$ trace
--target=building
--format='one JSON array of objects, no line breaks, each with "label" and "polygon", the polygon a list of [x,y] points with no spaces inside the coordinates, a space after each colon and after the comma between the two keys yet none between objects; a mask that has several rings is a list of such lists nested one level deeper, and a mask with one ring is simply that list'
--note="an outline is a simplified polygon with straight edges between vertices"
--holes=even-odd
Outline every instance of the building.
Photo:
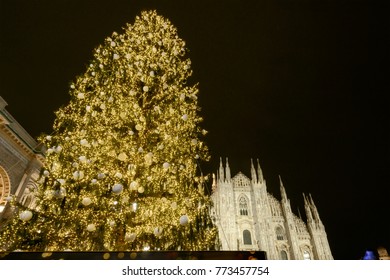
[{"label": "building", "polygon": [[281,202],[267,192],[267,188],[259,162],[257,160],[257,172],[252,161],[251,165],[251,179],[240,172],[232,178],[227,158],[225,166],[220,160],[220,165],[216,178],[214,175],[212,197],[213,203],[212,216],[218,228],[222,250],[253,250],[266,251],[268,259],[274,260],[283,259],[311,259],[328,260],[333,259],[324,226],[311,196],[304,195],[305,210],[307,219],[307,224],[293,213],[285,188],[280,178]]},{"label": "building", "polygon": [[10,196],[16,196],[16,198],[27,206],[34,207],[35,200],[33,193],[36,188],[36,181],[39,176],[40,170],[44,160],[43,151],[38,144],[23,128],[11,115],[5,108],[7,104],[4,99],[0,95],[0,219],[7,218],[10,213],[9,208],[7,203]]}]

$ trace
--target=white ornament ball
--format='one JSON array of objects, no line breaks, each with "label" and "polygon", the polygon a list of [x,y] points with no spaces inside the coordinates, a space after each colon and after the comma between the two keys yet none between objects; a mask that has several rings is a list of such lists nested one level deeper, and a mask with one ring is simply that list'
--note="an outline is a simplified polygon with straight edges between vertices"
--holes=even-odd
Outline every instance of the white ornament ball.
[{"label": "white ornament ball", "polygon": [[95,224],[89,224],[86,229],[88,230],[86,231],[92,232],[96,230],[96,228]]},{"label": "white ornament ball", "polygon": [[49,176],[50,172],[47,170],[46,169],[43,173],[43,174],[45,177]]},{"label": "white ornament ball", "polygon": [[135,127],[135,129],[139,131],[142,130],[142,126],[139,124],[138,123]]},{"label": "white ornament ball", "polygon": [[86,163],[87,162],[87,158],[85,156],[81,156],[80,155],[79,160],[81,163]]},{"label": "white ornament ball", "polygon": [[149,73],[151,77],[154,77],[155,75],[154,71],[150,71],[150,73]]},{"label": "white ornament ball", "polygon": [[31,211],[27,210],[26,210],[22,212],[21,212],[19,216],[19,218],[23,221],[27,221],[31,219],[33,215]]},{"label": "white ornament ball", "polygon": [[83,146],[87,146],[88,145],[88,141],[86,139],[82,139],[81,141],[80,139],[80,144]]},{"label": "white ornament ball", "polygon": [[144,92],[148,92],[149,91],[149,87],[148,86],[144,86],[143,89]]},{"label": "white ornament ball", "polygon": [[58,179],[57,181],[62,185],[64,185],[66,181],[64,180],[66,179]]},{"label": "white ornament ball", "polygon": [[176,210],[177,208],[177,203],[176,202],[172,202],[171,206],[173,210]]},{"label": "white ornament ball", "polygon": [[189,219],[187,215],[184,215],[180,217],[180,224],[183,225],[187,225],[189,221]]},{"label": "white ornament ball", "polygon": [[195,145],[198,143],[197,139],[192,139],[191,142],[194,146]]},{"label": "white ornament ball", "polygon": [[62,146],[57,146],[55,150],[56,153],[60,153],[62,150]]},{"label": "white ornament ball", "polygon": [[143,187],[139,187],[138,190],[139,193],[144,193],[144,188]]},{"label": "white ornament ball", "polygon": [[85,97],[84,93],[78,93],[77,97],[80,99],[84,99]]},{"label": "white ornament ball", "polygon": [[100,179],[100,180],[105,178],[106,175],[103,173],[99,173],[98,175],[98,179]]},{"label": "white ornament ball", "polygon": [[112,227],[115,226],[116,222],[115,224],[115,221],[109,221],[109,225]]},{"label": "white ornament ball", "polygon": [[49,154],[51,154],[54,150],[52,148],[48,148],[50,149],[47,149],[46,153]]},{"label": "white ornament ball", "polygon": [[78,168],[77,167],[80,165],[76,162],[73,162],[75,163],[72,163],[72,167]]},{"label": "white ornament ball", "polygon": [[136,181],[132,181],[130,184],[130,189],[132,190],[136,190],[137,189],[138,183]]},{"label": "white ornament ball", "polygon": [[51,141],[52,137],[53,136],[48,135],[47,137],[46,135],[46,140]]},{"label": "white ornament ball", "polygon": [[120,179],[124,176],[121,174],[122,173],[117,172],[114,176]]},{"label": "white ornament ball", "polygon": [[115,45],[117,44],[113,41],[111,41],[110,45],[113,47],[117,46]]},{"label": "white ornament ball", "polygon": [[134,132],[131,130],[127,133],[132,136],[134,135]]},{"label": "white ornament ball", "polygon": [[186,121],[188,120],[188,115],[186,114],[185,113],[182,117],[183,120]]},{"label": "white ornament ball", "polygon": [[163,165],[164,170],[165,169],[168,169],[170,166],[171,165],[167,162],[166,161]]},{"label": "white ornament ball", "polygon": [[156,227],[154,230],[154,234],[156,237],[160,237],[162,234],[163,229],[159,227]]},{"label": "white ornament ball", "polygon": [[114,54],[113,57],[115,60],[119,59],[119,55],[118,54]]},{"label": "white ornament ball", "polygon": [[114,186],[113,184],[112,190],[114,193],[119,194],[123,191],[123,185],[119,184],[115,184]]},{"label": "white ornament ball", "polygon": [[86,197],[82,199],[82,204],[85,206],[87,206],[91,204],[92,202],[92,200],[88,197]]},{"label": "white ornament ball", "polygon": [[199,155],[195,155],[195,159],[199,159]]},{"label": "white ornament ball", "polygon": [[73,177],[75,180],[79,180],[84,178],[84,172],[82,171],[76,171],[73,173]]}]

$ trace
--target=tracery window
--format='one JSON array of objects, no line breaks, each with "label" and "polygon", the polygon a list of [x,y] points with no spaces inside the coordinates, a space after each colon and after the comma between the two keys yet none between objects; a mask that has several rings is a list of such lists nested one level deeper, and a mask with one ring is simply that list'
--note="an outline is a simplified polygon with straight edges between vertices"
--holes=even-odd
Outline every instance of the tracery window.
[{"label": "tracery window", "polygon": [[285,239],[284,232],[282,227],[278,226],[276,229],[276,232],[277,240],[283,240]]},{"label": "tracery window", "polygon": [[244,215],[247,216],[248,214],[248,208],[247,199],[246,201],[245,197],[241,197],[239,201],[239,203],[240,215]]}]

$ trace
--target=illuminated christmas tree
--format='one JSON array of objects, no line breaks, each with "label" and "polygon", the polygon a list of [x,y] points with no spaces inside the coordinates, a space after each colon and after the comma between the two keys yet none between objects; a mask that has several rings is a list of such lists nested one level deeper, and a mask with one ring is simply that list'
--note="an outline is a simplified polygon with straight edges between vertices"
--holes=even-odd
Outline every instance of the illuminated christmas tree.
[{"label": "illuminated christmas tree", "polygon": [[208,159],[207,148],[201,139],[206,132],[198,126],[202,119],[198,116],[197,85],[187,86],[187,80],[191,74],[191,62],[186,56],[185,42],[178,37],[176,28],[167,20],[153,12],[143,12],[133,25],[127,25],[121,34],[113,33],[102,45],[95,49],[94,56],[85,73],[70,86],[71,103],[57,111],[52,136],[42,136],[40,140],[48,147],[46,161],[37,195],[38,203],[37,209],[27,209],[13,200],[15,216],[0,233],[0,248],[30,250],[81,250],[213,250],[217,241],[217,232],[209,216],[209,198],[203,193],[202,178],[197,172],[197,161]]}]

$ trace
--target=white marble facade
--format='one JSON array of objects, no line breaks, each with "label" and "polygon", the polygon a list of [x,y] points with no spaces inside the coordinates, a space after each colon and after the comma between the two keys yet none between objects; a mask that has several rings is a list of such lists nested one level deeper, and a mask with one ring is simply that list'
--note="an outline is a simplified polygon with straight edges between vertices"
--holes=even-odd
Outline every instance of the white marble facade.
[{"label": "white marble facade", "polygon": [[221,160],[217,176],[214,176],[212,198],[213,202],[212,215],[218,228],[222,250],[254,250],[265,251],[269,260],[289,259],[298,260],[307,259],[328,260],[333,259],[329,245],[325,228],[319,216],[318,211],[311,197],[304,195],[305,209],[307,219],[306,223],[291,211],[291,206],[281,179],[280,182],[281,202],[268,192],[261,168],[257,160],[257,171],[252,160],[251,165],[251,179],[240,172],[232,178],[227,158],[225,168]]}]

